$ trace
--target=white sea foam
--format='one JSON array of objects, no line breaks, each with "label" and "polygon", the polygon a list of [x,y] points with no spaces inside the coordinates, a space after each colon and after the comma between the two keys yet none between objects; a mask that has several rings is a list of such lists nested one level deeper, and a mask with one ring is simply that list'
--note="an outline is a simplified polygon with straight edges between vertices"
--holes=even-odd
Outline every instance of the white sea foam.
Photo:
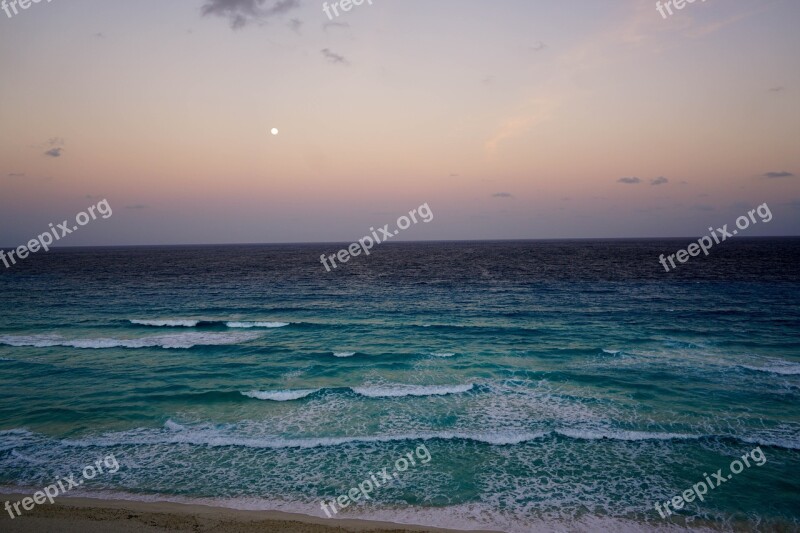
[{"label": "white sea foam", "polygon": [[744,368],[755,371],[783,375],[800,375],[800,363],[781,360],[768,360],[763,366],[739,365]]},{"label": "white sea foam", "polygon": [[284,322],[275,322],[253,321],[229,321],[224,324],[230,328],[274,328],[285,327],[291,324]]},{"label": "white sea foam", "polygon": [[187,349],[195,346],[235,344],[252,340],[258,337],[258,334],[248,333],[220,333],[188,332],[173,334],[157,335],[134,338],[103,338],[69,339],[56,335],[41,334],[37,335],[24,335],[18,336],[8,335],[0,336],[0,344],[18,347],[30,346],[35,347],[55,347],[60,346],[87,349],[122,348],[141,348],[156,347],[168,349]]},{"label": "white sea foam", "polygon": [[445,352],[433,352],[435,353],[430,353],[431,356],[440,357],[452,357],[456,354],[455,353]]},{"label": "white sea foam", "polygon": [[25,462],[33,464],[43,464],[44,461],[39,460],[22,453],[15,449],[11,449],[11,455]]},{"label": "white sea foam", "polygon": [[265,391],[258,391],[242,392],[241,394],[248,397],[262,400],[281,401],[279,402],[301,399],[321,390],[319,389],[301,389],[297,390]]},{"label": "white sea foam", "polygon": [[697,439],[702,438],[704,435],[696,435],[676,433],[654,432],[648,432],[621,430],[567,429],[558,429],[555,432],[563,436],[584,440],[596,440],[605,439],[629,441],[660,440]]},{"label": "white sea foam", "polygon": [[617,350],[605,349],[606,348],[602,349],[602,351],[603,353],[611,355],[619,355],[621,352],[621,350]]},{"label": "white sea foam", "polygon": [[164,426],[166,429],[174,431],[180,431],[186,429],[185,426],[173,421],[172,419],[169,419],[165,422]]},{"label": "white sea foam", "polygon": [[158,327],[194,327],[198,325],[200,320],[180,319],[147,320],[137,320],[133,319],[128,321],[133,324],[140,325]]},{"label": "white sea foam", "polygon": [[473,388],[475,384],[468,384],[464,385],[442,386],[423,386],[401,385],[384,386],[356,387],[350,388],[356,393],[365,397],[376,398],[415,396],[426,396],[456,394],[466,392]]},{"label": "white sea foam", "polygon": [[332,354],[336,357],[343,358],[355,356],[356,352],[335,352]]}]

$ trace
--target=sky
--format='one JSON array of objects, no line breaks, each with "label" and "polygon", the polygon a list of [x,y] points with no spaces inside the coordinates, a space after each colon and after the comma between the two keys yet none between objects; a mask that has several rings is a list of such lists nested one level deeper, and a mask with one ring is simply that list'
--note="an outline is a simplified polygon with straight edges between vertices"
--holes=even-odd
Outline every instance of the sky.
[{"label": "sky", "polygon": [[664,17],[650,0],[372,0],[329,17],[318,0],[55,0],[33,4],[10,17],[0,10],[0,245],[17,246],[106,198],[114,215],[93,221],[59,242],[64,245],[351,242],[427,202],[435,219],[405,230],[396,240],[544,239],[700,236],[767,202],[774,219],[748,228],[747,235],[800,235],[800,9],[798,0],[698,0]]}]

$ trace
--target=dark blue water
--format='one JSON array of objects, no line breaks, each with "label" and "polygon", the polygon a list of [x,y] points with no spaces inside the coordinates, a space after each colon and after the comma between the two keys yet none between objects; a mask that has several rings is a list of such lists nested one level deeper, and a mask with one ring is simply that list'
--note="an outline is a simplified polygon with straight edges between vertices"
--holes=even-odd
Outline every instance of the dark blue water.
[{"label": "dark blue water", "polygon": [[99,476],[79,489],[97,496],[208,501],[236,507],[295,510],[321,515],[320,498],[334,498],[424,443],[431,462],[408,469],[396,482],[343,511],[344,516],[382,518],[453,527],[478,526],[517,532],[569,523],[585,529],[666,524],[654,508],[758,446],[767,461],[754,464],[669,519],[678,523],[798,527],[800,516],[800,239],[739,239],[665,273],[657,257],[685,247],[689,240],[386,244],[328,274],[318,260],[340,247],[333,245],[174,247],[57,250],[37,255],[0,274],[0,483],[10,490],[35,490],[112,452],[122,466],[116,474]]}]

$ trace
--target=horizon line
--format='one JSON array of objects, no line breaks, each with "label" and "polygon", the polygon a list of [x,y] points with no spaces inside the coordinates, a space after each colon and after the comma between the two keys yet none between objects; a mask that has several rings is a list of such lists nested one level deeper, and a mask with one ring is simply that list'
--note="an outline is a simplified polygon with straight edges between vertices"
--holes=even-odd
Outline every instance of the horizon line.
[{"label": "horizon line", "polygon": [[[419,240],[406,240],[387,242],[383,242],[379,244],[413,244],[436,243],[464,243],[535,242],[586,241],[627,241],[682,240],[687,239],[696,241],[698,237],[686,236],[676,237],[579,237],[545,238],[503,239],[441,239]],[[303,245],[307,246],[316,245],[349,245],[353,242],[345,241],[312,241],[292,242],[285,242],[198,243],[135,244],[89,245],[68,245],[50,246],[50,250],[63,249],[118,248],[171,247],[243,246],[260,246]],[[764,239],[785,239],[800,238],[800,235],[768,235],[766,236],[737,236],[736,241]],[[0,246],[0,250],[13,250],[17,248]]]}]

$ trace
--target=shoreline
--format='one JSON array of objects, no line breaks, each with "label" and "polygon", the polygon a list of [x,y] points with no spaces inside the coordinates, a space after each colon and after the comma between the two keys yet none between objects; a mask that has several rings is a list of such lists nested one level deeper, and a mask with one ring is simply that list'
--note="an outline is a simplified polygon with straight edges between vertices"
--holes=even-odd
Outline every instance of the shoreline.
[{"label": "shoreline", "polygon": [[[250,533],[269,531],[289,531],[301,533],[383,532],[400,533],[422,532],[451,533],[457,532],[484,533],[504,533],[499,531],[446,529],[442,528],[382,521],[349,518],[331,519],[304,514],[281,511],[247,510],[193,503],[181,503],[166,501],[145,501],[118,499],[100,499],[88,497],[64,497],[58,499],[52,504],[46,502],[12,519],[5,509],[0,508],[0,528],[5,532],[13,533],[32,532],[95,533],[116,532],[125,533],[174,531],[178,532],[217,531],[230,531],[238,533]],[[0,501],[17,502],[31,494],[1,493]]]}]

